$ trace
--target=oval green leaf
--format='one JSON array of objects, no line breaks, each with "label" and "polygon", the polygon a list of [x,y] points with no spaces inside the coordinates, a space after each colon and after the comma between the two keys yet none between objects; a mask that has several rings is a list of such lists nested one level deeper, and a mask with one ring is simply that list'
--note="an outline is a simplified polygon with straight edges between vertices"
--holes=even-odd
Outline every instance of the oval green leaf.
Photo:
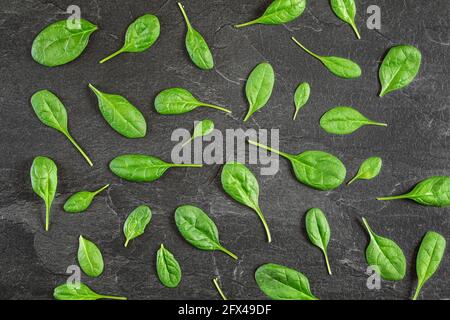
[{"label": "oval green leaf", "polygon": [[369,180],[374,178],[379,175],[380,172],[382,167],[382,159],[379,157],[370,157],[363,162],[360,167],[357,174],[346,184],[349,185],[355,181],[358,180]]},{"label": "oval green leaf", "polygon": [[294,120],[296,119],[299,111],[307,102],[309,100],[310,94],[310,85],[306,82],[302,82],[297,88],[295,92],[294,99],[295,107],[295,111],[293,119]]},{"label": "oval green leaf", "polygon": [[275,25],[284,24],[292,21],[299,17],[304,12],[306,5],[306,0],[274,0],[265,11],[262,16],[257,19],[244,23],[234,26],[237,28],[239,28],[256,24]]},{"label": "oval green leaf", "polygon": [[39,156],[34,159],[30,171],[31,182],[33,191],[41,198],[44,200],[46,210],[45,219],[45,231],[49,231],[50,215],[50,209],[55,196],[58,182],[57,167],[52,159],[45,157]]},{"label": "oval green leaf", "polygon": [[66,109],[65,107],[58,97],[48,90],[41,90],[32,95],[31,102],[32,106],[35,113],[41,122],[47,126],[57,130],[66,136],[66,137],[80,153],[88,163],[90,166],[94,166],[92,162],[83,150],[73,138],[70,134],[68,128],[68,122]]},{"label": "oval green leaf", "polygon": [[402,195],[386,197],[377,198],[377,200],[381,200],[385,201],[390,200],[405,199],[409,199],[414,201],[422,205],[428,206],[439,207],[445,207],[450,205],[450,177],[446,176],[435,176],[426,179],[416,185],[413,190],[408,193]]},{"label": "oval green leaf", "polygon": [[336,15],[338,17],[343,21],[350,25],[355,33],[358,39],[361,39],[361,37],[358,30],[355,22],[356,8],[355,1],[353,0],[331,0],[331,6],[333,11]]},{"label": "oval green leaf", "polygon": [[142,205],[132,211],[128,216],[124,224],[123,230],[126,240],[124,246],[127,247],[129,242],[130,241],[136,238],[144,233],[147,226],[150,222],[152,217],[152,213],[150,208],[148,206]]},{"label": "oval green leaf", "polygon": [[94,92],[98,99],[99,108],[104,118],[114,130],[125,137],[133,139],[145,137],[147,129],[146,121],[142,113],[125,98],[119,95],[109,94],[100,91],[91,84],[89,84],[90,89]]},{"label": "oval green leaf", "polygon": [[104,190],[109,187],[109,184],[93,192],[87,191],[81,191],[74,194],[67,199],[64,205],[64,210],[69,213],[78,213],[83,212],[87,210],[91,204],[95,196]]},{"label": "oval green leaf", "polygon": [[380,68],[379,73],[380,82],[382,87],[380,94],[380,98],[389,93],[407,86],[414,80],[420,68],[422,56],[420,51],[413,46],[407,45],[401,45],[391,48],[388,52],[383,61]]},{"label": "oval green leaf", "polygon": [[376,271],[383,279],[393,281],[398,281],[403,279],[406,273],[406,260],[402,250],[394,241],[377,235],[372,231],[365,218],[363,218],[363,222],[370,236],[370,242],[366,250],[366,259],[369,266],[376,267]]},{"label": "oval green leaf", "polygon": [[210,251],[217,250],[224,252],[234,259],[237,259],[237,256],[229,251],[220,244],[219,236],[217,228],[214,222],[209,218],[207,214],[197,207],[189,205],[184,205],[177,208],[175,214],[175,221],[179,231],[185,240],[198,249]]},{"label": "oval green leaf", "polygon": [[34,60],[43,66],[53,67],[66,64],[74,60],[80,56],[88,45],[90,35],[98,29],[97,26],[84,19],[80,19],[77,21],[64,19],[51,24],[44,29],[38,34],[33,43],[31,53]]},{"label": "oval green leaf", "polygon": [[53,295],[55,299],[60,300],[96,300],[101,299],[124,300],[128,299],[125,297],[116,296],[102,295],[95,292],[86,285],[82,283],[75,284],[71,285],[66,283],[55,288]]},{"label": "oval green leaf", "polygon": [[149,14],[145,14],[137,19],[128,27],[125,38],[125,42],[122,48],[99,62],[103,63],[109,60],[122,53],[127,52],[142,52],[150,48],[156,41],[159,37],[160,33],[160,25],[159,20],[156,16]]},{"label": "oval green leaf", "polygon": [[255,211],[263,224],[267,237],[268,242],[271,243],[271,236],[269,228],[264,216],[259,206],[259,185],[257,179],[249,169],[243,164],[236,162],[229,162],[224,165],[221,176],[221,183],[225,192],[236,201],[244,205],[249,207]]},{"label": "oval green leaf", "polygon": [[327,250],[328,245],[330,238],[330,233],[331,233],[329,225],[325,215],[320,208],[312,208],[307,212],[306,217],[306,228],[308,237],[312,243],[316,246],[321,249],[324,255],[327,268],[329,274],[332,274],[328,257]]},{"label": "oval green leaf", "polygon": [[267,63],[261,63],[252,71],[247,81],[246,86],[246,94],[249,105],[249,109],[247,114],[244,119],[244,123],[249,119],[251,115],[266,105],[270,98],[272,94],[273,89],[275,80],[275,76],[274,71],[271,65]]},{"label": "oval green leaf", "polygon": [[214,105],[202,102],[196,99],[190,92],[185,89],[181,88],[169,88],[159,93],[155,99],[155,108],[158,113],[165,115],[177,115],[186,113],[192,111],[198,107],[207,107],[219,110],[227,113],[231,113],[231,111],[227,109]]},{"label": "oval green leaf", "polygon": [[208,118],[197,123],[194,128],[194,131],[191,138],[189,139],[182,145],[183,147],[188,144],[192,141],[197,138],[206,136],[213,132],[214,128],[214,122]]},{"label": "oval green leaf", "polygon": [[280,265],[271,263],[260,266],[255,273],[255,279],[260,289],[269,297],[275,300],[318,300],[311,292],[309,282],[306,276],[296,270]]},{"label": "oval green leaf", "polygon": [[170,251],[168,250],[161,243],[161,246],[157,253],[157,261],[156,266],[158,277],[161,283],[165,286],[169,288],[176,288],[179,284],[181,280],[182,274],[180,266],[178,262]]},{"label": "oval green leaf", "polygon": [[383,123],[373,121],[367,118],[358,111],[353,108],[344,106],[335,107],[326,112],[320,119],[320,125],[327,133],[344,135],[346,134],[350,134],[354,132],[363,126],[367,125],[380,126],[386,127],[388,125]]},{"label": "oval green leaf", "polygon": [[96,277],[100,276],[103,272],[104,268],[104,264],[103,259],[101,252],[97,246],[92,242],[86,239],[80,235],[79,240],[78,257],[78,261],[81,268],[85,274],[91,277]]}]

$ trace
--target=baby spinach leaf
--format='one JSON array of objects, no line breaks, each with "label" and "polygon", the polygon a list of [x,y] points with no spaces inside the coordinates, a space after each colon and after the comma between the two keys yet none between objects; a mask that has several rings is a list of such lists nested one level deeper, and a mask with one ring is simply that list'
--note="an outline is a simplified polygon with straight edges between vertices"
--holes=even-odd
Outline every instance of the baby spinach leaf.
[{"label": "baby spinach leaf", "polygon": [[199,123],[195,125],[193,134],[191,138],[185,142],[182,146],[183,147],[188,144],[192,141],[197,138],[206,136],[213,132],[214,128],[214,123],[212,120],[206,119],[199,122]]},{"label": "baby spinach leaf", "polygon": [[99,62],[103,63],[113,58],[122,53],[127,52],[142,52],[148,49],[156,42],[159,37],[160,33],[160,25],[159,20],[156,16],[149,14],[145,14],[134,21],[128,28],[125,38],[125,42],[122,48]]},{"label": "baby spinach leaf", "polygon": [[177,115],[186,113],[192,111],[198,107],[207,107],[219,110],[227,113],[231,113],[231,111],[227,109],[214,105],[202,102],[196,99],[190,92],[185,89],[181,88],[169,88],[159,93],[155,99],[155,108],[158,113],[166,115]]},{"label": "baby spinach leaf", "polygon": [[366,259],[369,266],[375,266],[377,269],[377,273],[384,279],[394,281],[402,280],[404,278],[406,271],[406,260],[402,250],[394,241],[377,235],[372,231],[365,218],[362,218],[363,222],[370,236],[370,242],[366,250]]},{"label": "baby spinach leaf", "polygon": [[426,234],[421,243],[417,257],[416,264],[416,268],[418,279],[418,284],[414,295],[413,300],[416,300],[419,294],[421,289],[426,282],[430,279],[437,270],[443,258],[446,246],[446,241],[444,237],[438,233],[429,230]]},{"label": "baby spinach leaf", "polygon": [[187,32],[185,42],[186,47],[190,57],[193,63],[199,68],[205,70],[209,70],[214,67],[214,63],[212,54],[205,40],[201,34],[197,30],[193,28],[190,22],[182,4],[178,3],[180,9],[185,20],[187,27]]},{"label": "baby spinach leaf", "polygon": [[83,52],[87,46],[89,41],[90,35],[98,29],[98,27],[85,19],[79,19],[79,28],[69,28],[67,19],[64,19],[51,24],[45,28],[38,34],[33,43],[31,53],[34,60],[43,66],[53,67],[69,63],[79,57]]},{"label": "baby spinach leaf", "polygon": [[269,6],[266,10],[262,16],[254,20],[244,23],[235,25],[236,28],[239,28],[256,24],[277,25],[287,23],[292,21],[299,17],[304,12],[306,5],[306,0],[274,0]]},{"label": "baby spinach leaf", "polygon": [[221,176],[221,181],[224,191],[236,201],[244,205],[249,207],[255,211],[263,224],[267,237],[268,242],[271,243],[271,234],[267,223],[259,206],[259,185],[257,179],[249,169],[243,164],[236,162],[229,162],[224,165]]},{"label": "baby spinach leaf", "polygon": [[177,208],[175,214],[175,221],[179,231],[185,240],[195,247],[201,250],[205,250],[209,251],[218,250],[223,252],[236,260],[239,258],[220,244],[219,236],[217,228],[214,222],[200,209],[194,206],[188,205],[184,205]]},{"label": "baby spinach leaf", "polygon": [[213,281],[215,287],[222,299],[222,300],[227,301],[228,299],[225,295],[223,291],[220,286],[219,281],[219,279],[218,278],[214,278]]},{"label": "baby spinach leaf", "polygon": [[306,228],[308,236],[311,242],[316,246],[321,249],[324,255],[327,268],[329,275],[332,274],[327,253],[327,248],[330,238],[330,228],[325,215],[319,208],[312,208],[307,212],[306,217]]},{"label": "baby spinach leaf", "polygon": [[146,120],[140,111],[125,98],[119,95],[109,94],[100,91],[91,84],[89,84],[90,89],[94,92],[98,99],[99,108],[104,118],[115,131],[127,138],[141,138],[145,137],[147,128]]},{"label": "baby spinach leaf", "polygon": [[181,269],[179,264],[171,252],[168,250],[161,243],[161,246],[157,253],[157,263],[156,267],[158,276],[161,283],[165,286],[169,288],[175,288],[179,285],[182,276]]},{"label": "baby spinach leaf", "polygon": [[270,98],[273,90],[275,79],[274,71],[271,65],[267,63],[261,63],[252,71],[247,81],[246,86],[246,94],[248,101],[249,105],[249,109],[244,121],[245,122],[249,119],[251,115],[266,105]]},{"label": "baby spinach leaf", "polygon": [[420,51],[413,46],[407,45],[394,46],[389,50],[382,63],[379,72],[379,76],[382,88],[381,87],[380,98],[389,93],[407,86],[414,80],[420,68],[422,56]]},{"label": "baby spinach leaf", "polygon": [[261,266],[255,271],[255,279],[260,289],[269,297],[275,300],[319,300],[311,292],[309,282],[306,276],[295,270],[281,265],[269,263]]},{"label": "baby spinach leaf", "polygon": [[63,134],[73,145],[80,153],[91,167],[93,163],[82,149],[72,137],[69,132],[68,127],[68,122],[66,109],[58,97],[48,90],[41,90],[34,94],[31,99],[31,103],[34,111],[41,122],[47,126],[57,130]]},{"label": "baby spinach leaf", "polygon": [[128,216],[126,220],[124,225],[123,230],[126,240],[124,246],[127,247],[129,242],[130,241],[136,238],[144,233],[147,226],[151,222],[152,214],[151,210],[148,206],[142,205],[132,211]]},{"label": "baby spinach leaf", "polygon": [[321,56],[314,53],[302,45],[299,41],[292,37],[292,40],[305,51],[312,56],[316,58],[324,64],[324,65],[330,72],[339,77],[348,79],[360,77],[362,72],[358,64],[348,59],[332,56]]},{"label": "baby spinach leaf", "polygon": [[450,205],[450,177],[446,176],[435,176],[426,179],[417,184],[410,192],[402,195],[396,196],[377,198],[377,200],[384,200],[409,199],[426,206],[445,207]]},{"label": "baby spinach leaf", "polygon": [[104,268],[104,264],[103,259],[101,252],[97,246],[92,242],[86,239],[80,235],[79,240],[78,257],[78,261],[81,268],[85,274],[91,277],[96,277],[100,276],[103,272]]},{"label": "baby spinach leaf", "polygon": [[123,300],[127,300],[127,298],[118,296],[102,295],[95,292],[86,285],[80,282],[77,287],[77,285],[71,285],[66,283],[55,288],[53,295],[55,299],[60,300],[93,300],[104,299]]},{"label": "baby spinach leaf", "polygon": [[320,151],[306,151],[297,155],[288,154],[250,140],[248,140],[249,143],[277,154],[287,159],[291,162],[295,175],[298,181],[313,188],[324,191],[331,190],[339,187],[344,182],[346,175],[346,168],[340,160],[334,156],[328,153]]},{"label": "baby spinach leaf", "polygon": [[30,173],[32,188],[37,195],[44,200],[45,204],[46,211],[45,226],[45,231],[49,231],[50,213],[50,209],[56,193],[57,185],[58,181],[57,172],[57,166],[52,159],[45,157],[39,156],[34,159],[31,168]]},{"label": "baby spinach leaf", "polygon": [[201,168],[203,165],[189,164],[179,164],[167,163],[156,157],[136,154],[125,154],[117,157],[110,162],[109,167],[112,172],[119,177],[132,182],[151,182],[161,178],[164,173],[170,168],[179,168],[186,167]]},{"label": "baby spinach leaf", "polygon": [[346,134],[350,134],[354,132],[363,126],[368,125],[381,126],[385,127],[388,125],[383,123],[377,122],[370,120],[363,115],[358,111],[350,107],[341,106],[333,108],[328,111],[321,117],[320,121],[320,125],[322,129],[329,133],[334,134],[338,134],[342,135]]},{"label": "baby spinach leaf", "polygon": [[91,204],[95,196],[101,192],[109,187],[109,184],[93,192],[87,191],[81,191],[74,194],[65,202],[64,206],[64,210],[69,213],[78,213],[83,212],[87,210]]},{"label": "baby spinach leaf", "polygon": [[356,8],[355,1],[353,0],[331,0],[331,6],[334,13],[343,21],[350,25],[354,31],[358,39],[361,39],[361,37],[358,30],[355,22]]},{"label": "baby spinach leaf", "polygon": [[306,82],[302,82],[297,88],[294,96],[295,108],[296,110],[294,114],[293,120],[295,120],[297,116],[300,109],[306,104],[309,99],[310,95],[310,85]]},{"label": "baby spinach leaf", "polygon": [[363,162],[360,167],[357,174],[346,184],[349,185],[355,181],[360,179],[365,180],[369,180],[375,178],[380,173],[382,166],[382,159],[379,157],[370,157]]}]

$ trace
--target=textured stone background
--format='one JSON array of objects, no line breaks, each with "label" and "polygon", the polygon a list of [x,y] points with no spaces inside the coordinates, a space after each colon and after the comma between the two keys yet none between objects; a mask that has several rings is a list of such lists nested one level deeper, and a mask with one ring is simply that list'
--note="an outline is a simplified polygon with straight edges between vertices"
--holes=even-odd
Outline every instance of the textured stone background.
[{"label": "textured stone background", "polygon": [[[184,1],[189,17],[211,46],[217,64],[213,72],[200,71],[188,59],[184,46],[185,26],[175,1],[146,1],[2,0],[0,6],[0,124],[1,146],[0,175],[0,299],[50,299],[54,288],[66,280],[65,269],[76,262],[77,240],[80,233],[96,242],[104,253],[105,273],[96,280],[83,276],[83,281],[99,292],[124,295],[132,299],[218,299],[211,278],[219,276],[227,296],[238,299],[264,299],[253,278],[254,270],[265,262],[276,262],[301,270],[309,277],[313,292],[322,299],[408,299],[415,286],[415,256],[422,236],[431,229],[450,237],[449,209],[427,208],[408,201],[378,203],[376,196],[402,193],[427,176],[449,174],[450,99],[449,90],[449,4],[447,0],[423,1],[358,1],[358,21],[363,39],[357,42],[350,28],[335,17],[326,1],[309,1],[307,10],[299,19],[284,26],[258,26],[237,30],[231,25],[259,16],[270,0],[206,0]],[[213,119],[219,129],[236,128],[280,128],[280,146],[284,151],[296,153],[311,148],[332,152],[347,164],[349,179],[364,159],[375,154],[384,159],[383,171],[377,179],[328,192],[320,192],[298,184],[286,160],[280,160],[280,171],[274,176],[261,176],[257,166],[252,166],[261,186],[261,207],[273,232],[274,242],[268,246],[258,217],[248,209],[234,202],[221,191],[219,177],[220,164],[199,169],[170,171],[163,179],[151,184],[127,183],[112,175],[106,165],[118,154],[133,152],[152,154],[168,160],[174,143],[170,141],[172,130],[181,127],[190,129],[193,122],[206,117]],[[101,30],[94,34],[85,53],[73,63],[50,70],[32,61],[30,50],[34,37],[47,24],[66,17],[64,9],[78,3],[85,17],[98,25]],[[362,216],[366,216],[375,231],[396,241],[404,250],[408,264],[407,277],[401,282],[383,282],[381,290],[367,290],[364,251],[369,239],[360,222]],[[237,263],[223,254],[199,251],[188,245],[177,232],[173,219],[174,209],[185,202],[195,204],[207,211],[216,222],[224,245],[241,256]],[[87,87],[89,81],[106,91],[124,94],[142,110],[149,123],[149,134],[144,140],[128,140],[118,135],[105,122],[98,111],[96,100]],[[423,62],[418,78],[407,88],[380,99],[377,73],[381,59],[388,48],[403,43],[417,45],[423,53]],[[67,107],[71,132],[96,163],[92,170],[63,136],[41,124],[32,111],[29,100],[34,91],[47,88],[59,95]],[[162,27],[161,36],[156,45],[145,53],[123,55],[102,66],[97,61],[120,47],[128,23],[147,12],[159,15]],[[154,112],[153,99],[160,90],[171,86],[184,86],[204,99],[233,109],[233,116],[209,110],[199,110],[183,116],[165,117]],[[43,203],[31,190],[29,172],[33,157],[46,154],[55,160],[59,169],[59,184],[52,216],[50,233],[43,232]],[[242,120],[247,108],[244,92],[245,79],[256,64],[267,60],[275,67],[277,80],[273,96],[267,106],[244,125]],[[388,128],[367,127],[350,136],[331,136],[321,130],[317,121],[324,112],[335,105],[353,105],[370,117],[389,124]],[[308,242],[304,228],[304,213],[313,206],[321,207],[327,214],[332,230],[329,252],[334,275],[327,275],[321,252]],[[290,41],[292,34],[317,53],[350,57],[361,65],[364,74],[358,80],[343,80],[335,77]],[[165,289],[155,275],[156,251],[162,241],[176,255],[183,269],[183,279],[178,289]],[[121,228],[128,213],[141,203],[151,205],[154,215],[148,232],[125,249]],[[107,192],[101,194],[86,214],[70,215],[63,212],[62,205],[71,193],[84,189],[94,189],[107,183],[113,184]],[[424,298],[450,298],[450,254],[447,254],[440,269],[421,293]],[[300,81],[309,81],[312,87],[312,97],[296,122],[291,120],[293,110],[292,95]],[[382,12],[382,30],[373,32],[365,27],[366,9],[371,4],[380,5]]]}]

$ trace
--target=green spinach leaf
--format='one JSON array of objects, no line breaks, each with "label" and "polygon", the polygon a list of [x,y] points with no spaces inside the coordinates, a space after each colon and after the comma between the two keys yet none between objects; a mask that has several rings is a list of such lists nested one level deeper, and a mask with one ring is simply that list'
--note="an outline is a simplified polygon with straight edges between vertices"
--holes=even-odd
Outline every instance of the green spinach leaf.
[{"label": "green spinach leaf", "polygon": [[147,226],[151,222],[152,214],[151,210],[148,206],[142,205],[132,211],[128,216],[126,220],[124,225],[123,230],[126,240],[124,246],[127,247],[130,241],[136,238],[144,233]]},{"label": "green spinach leaf", "polygon": [[237,28],[239,28],[256,24],[275,25],[284,24],[292,21],[301,16],[305,9],[306,5],[306,0],[274,0],[265,11],[262,16],[254,20],[240,24],[234,26]]},{"label": "green spinach leaf", "polygon": [[346,169],[343,163],[336,157],[328,153],[320,151],[306,151],[297,155],[288,154],[274,149],[256,142],[248,140],[249,143],[277,154],[287,159],[291,162],[295,175],[298,181],[313,188],[324,191],[332,190],[340,186],[344,182],[346,175]]},{"label": "green spinach leaf", "polygon": [[417,257],[416,264],[416,268],[418,279],[418,283],[413,299],[414,301],[418,298],[420,291],[423,286],[433,275],[437,270],[443,258],[446,246],[446,241],[444,237],[438,233],[429,230],[426,234],[421,243]]},{"label": "green spinach leaf", "polygon": [[366,259],[369,266],[375,266],[377,272],[383,279],[393,281],[398,281],[404,278],[406,271],[406,260],[402,250],[394,241],[377,235],[372,231],[365,218],[362,218],[363,222],[370,236],[370,242],[366,250]]},{"label": "green spinach leaf", "polygon": [[187,32],[185,42],[186,47],[190,57],[193,63],[199,68],[205,70],[209,70],[213,69],[214,65],[213,57],[208,45],[203,37],[197,30],[193,28],[190,22],[182,4],[178,3],[180,9],[185,20],[187,27]]},{"label": "green spinach leaf", "polygon": [[223,291],[220,286],[219,281],[219,279],[218,278],[214,278],[213,281],[213,283],[215,287],[222,299],[222,300],[227,301],[228,299],[225,295]]},{"label": "green spinach leaf", "polygon": [[69,133],[68,126],[68,122],[66,109],[58,97],[48,90],[41,90],[34,94],[31,99],[31,103],[34,111],[41,122],[47,126],[57,130],[63,134],[73,145],[80,153],[88,163],[90,166],[94,166],[92,162],[86,154]]},{"label": "green spinach leaf", "polygon": [[259,206],[259,185],[257,179],[249,169],[243,164],[236,162],[229,162],[224,165],[221,176],[221,183],[224,191],[236,201],[244,205],[249,207],[255,211],[263,224],[267,237],[268,242],[271,243],[271,236],[269,228],[264,216]]},{"label": "green spinach leaf", "polygon": [[125,137],[134,139],[135,138],[141,138],[145,137],[147,129],[146,121],[142,113],[125,98],[119,95],[109,94],[100,91],[91,84],[89,84],[90,89],[94,92],[98,99],[99,108],[104,118],[114,130]]},{"label": "green spinach leaf", "polygon": [[347,79],[357,78],[361,76],[362,71],[358,64],[348,59],[332,56],[321,56],[314,53],[302,45],[299,41],[292,37],[292,40],[305,51],[312,56],[318,59],[330,72],[339,77]]},{"label": "green spinach leaf", "polygon": [[195,125],[194,130],[192,137],[185,142],[182,146],[183,147],[188,144],[192,141],[197,138],[206,136],[213,132],[214,128],[214,123],[211,119],[206,119],[201,121]]},{"label": "green spinach leaf", "polygon": [[293,120],[295,120],[297,116],[300,109],[306,104],[309,99],[310,95],[310,85],[306,82],[302,82],[297,88],[295,92],[294,98],[295,108],[296,109],[294,115]]},{"label": "green spinach leaf", "polygon": [[195,98],[190,92],[185,89],[181,88],[169,88],[159,93],[155,99],[155,108],[158,113],[165,115],[177,115],[186,113],[192,111],[198,107],[207,107],[219,110],[227,113],[231,113],[231,111],[227,109],[214,105],[202,102]]},{"label": "green spinach leaf", "polygon": [[156,16],[149,14],[145,14],[134,21],[128,28],[125,38],[125,42],[122,48],[99,62],[103,63],[113,58],[122,53],[127,52],[142,52],[148,49],[156,42],[159,37],[160,33],[160,25],[159,20]]},{"label": "green spinach leaf", "polygon": [[156,267],[158,276],[161,283],[165,286],[169,288],[176,288],[179,284],[181,280],[182,275],[180,266],[178,262],[170,251],[168,250],[161,243],[161,246],[157,253],[157,263]]},{"label": "green spinach leaf", "polygon": [[179,164],[167,163],[156,157],[136,154],[125,154],[117,157],[110,162],[109,167],[112,172],[119,177],[132,182],[151,182],[161,178],[164,173],[170,168],[179,168],[186,167],[201,168],[203,165],[191,164]]},{"label": "green spinach leaf", "polygon": [[360,179],[365,180],[370,180],[374,178],[379,175],[380,172],[382,167],[382,159],[379,157],[370,157],[363,162],[360,167],[357,174],[346,184],[349,185],[355,181]]},{"label": "green spinach leaf", "polygon": [[281,265],[269,263],[271,264],[264,264],[257,269],[255,273],[255,279],[260,289],[269,297],[275,300],[318,300],[311,292],[309,282],[306,276],[295,270]]},{"label": "green spinach leaf", "polygon": [[341,106],[333,108],[328,111],[321,117],[320,121],[320,125],[322,129],[329,133],[334,134],[339,134],[341,135],[350,134],[354,132],[363,126],[368,125],[381,126],[385,127],[388,125],[383,123],[377,122],[370,120],[363,115],[358,111],[350,107]]},{"label": "green spinach leaf", "polygon": [[218,250],[223,252],[236,260],[239,258],[220,244],[218,231],[214,222],[200,209],[194,206],[188,205],[184,205],[177,208],[175,214],[175,221],[179,231],[185,240],[195,247],[201,250],[205,250],[209,251]]},{"label": "green spinach leaf", "polygon": [[53,67],[69,63],[79,57],[87,47],[91,34],[99,28],[90,22],[84,19],[79,19],[79,28],[69,27],[68,20],[64,19],[51,24],[44,29],[38,34],[33,43],[31,53],[32,56],[35,61],[44,66]]},{"label": "green spinach leaf", "polygon": [[92,242],[86,239],[80,235],[79,240],[78,257],[78,261],[81,268],[85,274],[91,277],[96,277],[100,276],[103,272],[104,268],[104,264],[103,259],[101,252],[97,246]]},{"label": "green spinach leaf", "polygon": [[30,173],[32,188],[37,195],[44,200],[46,210],[45,227],[45,231],[49,231],[50,213],[50,209],[55,196],[58,182],[57,171],[57,166],[52,159],[45,157],[39,156],[34,159],[31,168]]},{"label": "green spinach leaf", "polygon": [[377,198],[377,200],[381,200],[386,201],[386,200],[409,199],[426,206],[445,207],[450,205],[450,177],[446,176],[435,176],[426,179],[417,184],[410,192],[402,195],[386,197]]},{"label": "green spinach leaf", "polygon": [[60,300],[93,300],[104,299],[123,300],[127,300],[127,298],[118,296],[102,295],[95,292],[86,285],[82,283],[79,283],[78,286],[76,285],[63,284],[54,289],[53,295],[55,299]]},{"label": "green spinach leaf", "polygon": [[330,235],[331,231],[325,215],[320,208],[312,208],[307,212],[306,217],[306,228],[308,236],[311,242],[316,246],[321,249],[324,255],[327,268],[329,275],[332,274],[328,257],[327,250],[328,244],[330,239]]},{"label": "green spinach leaf", "polygon": [[251,115],[266,105],[270,98],[272,94],[273,89],[275,80],[275,76],[274,71],[271,65],[267,63],[261,63],[252,71],[247,81],[246,86],[246,94],[249,105],[249,109],[244,121],[245,122],[249,119]]},{"label": "green spinach leaf", "polygon": [[394,46],[389,50],[382,63],[379,72],[379,76],[382,88],[381,87],[380,98],[389,93],[407,86],[414,80],[420,68],[422,56],[419,50],[413,46],[407,45]]},{"label": "green spinach leaf", "polygon": [[331,6],[333,11],[336,15],[338,17],[343,21],[350,25],[355,33],[358,39],[361,39],[361,37],[358,30],[355,22],[356,8],[355,1],[353,0],[331,0]]},{"label": "green spinach leaf", "polygon": [[81,191],[74,194],[68,198],[64,205],[64,210],[69,213],[78,213],[83,212],[87,210],[91,204],[95,196],[101,192],[109,187],[109,184],[93,192],[87,191]]}]

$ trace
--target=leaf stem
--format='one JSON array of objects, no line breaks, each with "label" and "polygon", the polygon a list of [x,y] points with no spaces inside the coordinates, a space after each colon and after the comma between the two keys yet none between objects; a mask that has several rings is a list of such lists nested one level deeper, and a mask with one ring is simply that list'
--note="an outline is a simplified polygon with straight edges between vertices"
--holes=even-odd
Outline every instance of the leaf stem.
[{"label": "leaf stem", "polygon": [[249,143],[256,146],[275,153],[288,159],[290,158],[290,155],[286,153],[280,151],[264,145],[253,141],[251,140],[247,140],[248,142]]},{"label": "leaf stem", "polygon": [[350,24],[350,25],[354,31],[358,39],[362,39],[361,38],[360,34],[357,28],[355,23],[354,22]]},{"label": "leaf stem", "polygon": [[124,52],[125,50],[125,48],[124,47],[110,55],[99,62],[101,64],[105,63],[106,62],[120,54]]},{"label": "leaf stem", "polygon": [[194,137],[191,137],[191,138],[187,140],[187,141],[182,144],[181,148],[183,148],[184,147],[192,141],[194,140]]},{"label": "leaf stem", "polygon": [[130,239],[126,239],[126,241],[124,245],[125,248],[128,246]]},{"label": "leaf stem", "polygon": [[189,29],[193,28],[192,27],[187,15],[182,4],[179,2],[178,1],[178,5],[180,9],[185,20],[186,24],[188,28]]},{"label": "leaf stem", "polygon": [[328,257],[327,253],[324,249],[323,251],[324,255],[327,268],[329,276],[330,275],[332,275],[332,273]]},{"label": "leaf stem", "polygon": [[238,258],[235,254],[229,251],[229,250],[222,246],[219,246],[218,250],[219,248],[219,250],[233,258],[235,260],[239,259]]},{"label": "leaf stem", "polygon": [[294,114],[293,120],[296,120],[297,116],[299,112],[300,108],[296,109],[296,110]]},{"label": "leaf stem", "polygon": [[410,198],[409,194],[404,194],[402,195],[395,196],[381,197],[377,198],[377,200],[384,201],[396,200],[401,199],[408,199]]},{"label": "leaf stem", "polygon": [[420,292],[423,285],[424,284],[419,282],[416,289],[415,293],[412,299],[413,300],[417,300],[418,297]]},{"label": "leaf stem", "polygon": [[217,290],[221,297],[224,301],[227,301],[228,299],[223,292],[218,282],[218,278],[214,278],[213,281],[214,284]]},{"label": "leaf stem", "polygon": [[204,167],[203,166],[202,164],[172,164],[172,167],[181,167],[179,168],[185,167],[200,168]]},{"label": "leaf stem", "polygon": [[117,296],[101,295],[101,298],[107,299],[118,300],[127,300],[127,298],[125,297]]},{"label": "leaf stem", "polygon": [[368,232],[371,238],[373,237],[373,232],[370,227],[366,219],[363,216],[362,220],[364,224],[364,225]]},{"label": "leaf stem", "polygon": [[80,153],[91,167],[93,166],[93,164],[89,157],[87,155],[83,150],[73,138],[70,134],[70,133],[66,131],[64,134],[73,145]]},{"label": "leaf stem", "polygon": [[371,121],[369,123],[370,125],[379,126],[386,127],[389,126],[385,123],[383,123]]},{"label": "leaf stem", "polygon": [[111,185],[109,184],[106,185],[99,189],[93,192],[94,194],[94,196],[99,194],[101,192],[106,189]]},{"label": "leaf stem", "polygon": [[257,213],[259,217],[263,224],[267,237],[268,244],[269,243],[273,242],[272,241],[270,230],[264,216],[259,207],[256,207],[255,210]]},{"label": "leaf stem", "polygon": [[234,25],[235,28],[240,28],[256,24],[259,22],[259,18],[245,23]]},{"label": "leaf stem", "polygon": [[201,106],[212,108],[215,109],[228,113],[232,113],[231,111],[225,108],[210,104],[206,103],[203,103],[202,101]]},{"label": "leaf stem", "polygon": [[48,202],[46,201],[45,205],[46,209],[46,215],[45,226],[45,230],[46,232],[49,231],[49,227],[50,213],[50,206]]},{"label": "leaf stem", "polygon": [[318,59],[318,60],[322,60],[320,56],[314,53],[301,44],[295,37],[291,37],[292,40],[305,51],[309,54]]},{"label": "leaf stem", "polygon": [[347,184],[347,186],[348,186],[358,179],[359,178],[358,174],[354,176]]}]

